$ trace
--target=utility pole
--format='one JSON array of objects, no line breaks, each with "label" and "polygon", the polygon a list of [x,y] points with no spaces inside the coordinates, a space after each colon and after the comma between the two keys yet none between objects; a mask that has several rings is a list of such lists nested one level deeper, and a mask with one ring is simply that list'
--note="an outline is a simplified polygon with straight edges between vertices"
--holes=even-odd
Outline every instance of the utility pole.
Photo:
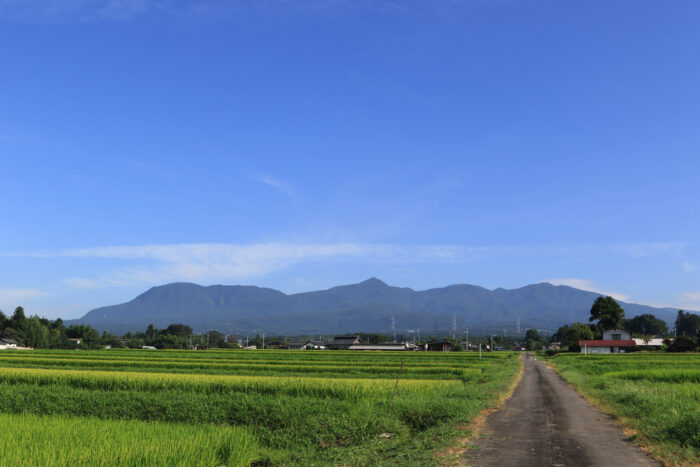
[{"label": "utility pole", "polygon": [[262,350],[266,349],[265,348],[265,343],[264,345],[265,337],[264,332],[262,335]]},{"label": "utility pole", "polygon": [[516,321],[516,335],[520,335],[521,334],[520,321],[519,316],[517,316]]},{"label": "utility pole", "polygon": [[466,337],[466,350],[469,351],[469,343],[468,336],[469,332],[467,327],[465,331]]},{"label": "utility pole", "polygon": [[395,322],[395,318],[392,314],[391,321],[391,327],[393,338],[393,343],[396,343],[396,331]]},{"label": "utility pole", "polygon": [[482,344],[483,343],[479,342],[479,357],[480,361],[482,357]]},{"label": "utility pole", "polygon": [[493,337],[494,337],[492,334],[491,339],[491,349],[489,350],[494,351]]},{"label": "utility pole", "polygon": [[453,313],[452,318],[452,338],[455,339],[456,339],[457,331],[456,319],[456,315],[457,314]]}]

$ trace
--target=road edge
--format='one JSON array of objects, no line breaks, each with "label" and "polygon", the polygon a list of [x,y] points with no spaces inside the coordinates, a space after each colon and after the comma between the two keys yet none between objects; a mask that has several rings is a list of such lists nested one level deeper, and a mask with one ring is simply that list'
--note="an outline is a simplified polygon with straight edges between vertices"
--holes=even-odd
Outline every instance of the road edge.
[{"label": "road edge", "polygon": [[499,395],[493,406],[483,409],[473,418],[471,422],[458,426],[458,430],[468,432],[467,436],[456,439],[453,445],[441,451],[436,452],[435,456],[437,461],[445,461],[444,465],[448,467],[463,466],[460,460],[463,454],[469,449],[471,441],[475,438],[480,435],[488,415],[501,409],[504,404],[511,398],[516,388],[522,379],[524,372],[524,354],[519,357],[519,367],[516,375],[504,392]]},{"label": "road edge", "polygon": [[645,444],[641,444],[640,441],[649,440],[641,436],[638,430],[631,427],[624,417],[617,415],[610,406],[608,406],[605,402],[582,391],[563,376],[553,363],[543,358],[543,363],[552,370],[568,385],[572,388],[589,404],[602,413],[610,417],[615,425],[619,426],[627,440],[627,442],[635,446],[648,456],[667,467],[699,467],[695,464],[691,463],[685,463],[681,464],[668,462],[668,458],[664,456],[660,456],[653,448],[658,447],[652,443]]}]

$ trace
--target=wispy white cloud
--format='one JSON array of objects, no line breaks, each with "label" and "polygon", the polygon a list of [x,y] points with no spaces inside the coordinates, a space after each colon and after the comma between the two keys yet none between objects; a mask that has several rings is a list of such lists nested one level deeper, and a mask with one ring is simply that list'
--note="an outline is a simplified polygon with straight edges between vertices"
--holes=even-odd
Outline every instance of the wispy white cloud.
[{"label": "wispy white cloud", "polygon": [[610,296],[617,300],[628,301],[629,297],[626,295],[616,292],[604,291],[590,280],[578,278],[556,278],[554,279],[549,279],[541,281],[555,285],[563,285],[575,288],[577,289],[589,291],[601,294],[601,295]]},{"label": "wispy white cloud", "polygon": [[0,17],[28,21],[82,21],[105,20],[125,20],[153,9],[166,9],[170,2],[159,0],[25,0],[21,1],[13,0],[0,0]]},{"label": "wispy white cloud", "polygon": [[689,292],[683,293],[681,295],[682,304],[683,303],[693,306],[700,306],[700,291],[693,291]]},{"label": "wispy white cloud", "polygon": [[691,272],[695,270],[695,266],[686,261],[683,261],[682,263],[682,267],[684,272]]},{"label": "wispy white cloud", "polygon": [[37,289],[29,288],[23,288],[11,289],[0,289],[0,304],[7,306],[20,306],[23,302],[32,300],[36,298],[48,295],[48,293]]},{"label": "wispy white cloud", "polygon": [[64,280],[64,284],[77,289],[91,289],[173,281],[221,281],[229,279],[253,278],[286,268],[294,264],[322,260],[348,261],[360,259],[366,261],[400,263],[439,263],[466,262],[478,259],[484,253],[480,249],[449,245],[405,245],[348,243],[326,244],[307,244],[273,243],[245,245],[235,244],[203,243],[198,244],[149,245],[135,246],[114,246],[33,253],[32,256],[41,258],[64,257],[108,259],[126,261],[127,265],[100,277],[71,277]]},{"label": "wispy white cloud", "polygon": [[610,247],[611,252],[624,254],[633,257],[645,257],[665,253],[670,253],[677,254],[682,252],[684,248],[688,246],[689,242],[670,241],[672,242],[646,242],[618,244]]},{"label": "wispy white cloud", "polygon": [[268,173],[263,175],[257,175],[251,176],[252,179],[258,182],[266,185],[273,188],[288,197],[295,199],[297,198],[296,192],[293,186],[287,183],[281,181]]}]

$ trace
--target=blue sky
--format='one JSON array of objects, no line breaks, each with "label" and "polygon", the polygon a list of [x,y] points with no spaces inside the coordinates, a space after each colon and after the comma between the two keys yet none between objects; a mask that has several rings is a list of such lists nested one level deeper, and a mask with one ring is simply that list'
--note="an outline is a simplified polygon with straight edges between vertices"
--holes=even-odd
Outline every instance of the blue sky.
[{"label": "blue sky", "polygon": [[0,308],[8,314],[19,304],[31,314],[75,319],[94,307],[126,301],[152,286],[175,281],[269,286],[290,293],[324,288],[376,276],[391,284],[421,289],[457,283],[512,288],[544,280],[607,293],[633,302],[700,309],[700,6],[698,2],[530,0],[412,1],[152,1],[146,0],[0,1]]}]

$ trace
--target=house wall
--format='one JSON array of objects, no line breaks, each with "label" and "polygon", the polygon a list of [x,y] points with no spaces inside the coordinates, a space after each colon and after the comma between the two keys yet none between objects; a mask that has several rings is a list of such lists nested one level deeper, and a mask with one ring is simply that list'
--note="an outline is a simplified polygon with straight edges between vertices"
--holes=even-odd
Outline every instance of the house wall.
[{"label": "house wall", "polygon": [[585,352],[589,354],[607,354],[611,353],[611,351],[610,347],[582,347],[581,349],[581,353]]},{"label": "house wall", "polygon": [[631,338],[630,333],[624,330],[619,329],[616,329],[612,330],[608,330],[603,332],[603,340],[613,340],[612,334],[620,334],[621,336],[621,340],[630,340]]}]

